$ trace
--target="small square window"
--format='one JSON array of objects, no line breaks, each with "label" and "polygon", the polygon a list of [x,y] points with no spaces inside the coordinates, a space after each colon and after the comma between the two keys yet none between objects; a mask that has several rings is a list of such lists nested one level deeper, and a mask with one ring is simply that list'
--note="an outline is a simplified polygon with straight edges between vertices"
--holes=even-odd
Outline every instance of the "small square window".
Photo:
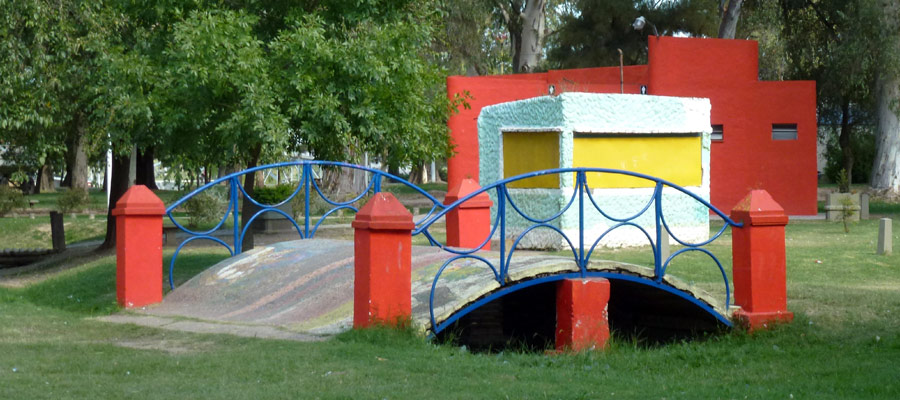
[{"label": "small square window", "polygon": [[710,136],[711,140],[714,141],[723,141],[723,135],[724,131],[723,129],[723,125],[712,125],[712,132]]},{"label": "small square window", "polygon": [[772,140],[798,140],[797,124],[772,124]]}]

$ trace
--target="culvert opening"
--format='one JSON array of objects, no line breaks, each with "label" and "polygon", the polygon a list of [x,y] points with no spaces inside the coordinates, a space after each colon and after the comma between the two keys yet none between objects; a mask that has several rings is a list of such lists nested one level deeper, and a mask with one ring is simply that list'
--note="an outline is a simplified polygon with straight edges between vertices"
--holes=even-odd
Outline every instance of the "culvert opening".
[{"label": "culvert opening", "polygon": [[[549,282],[532,286],[513,292],[488,303],[464,316],[435,337],[438,341],[466,347],[474,351],[501,351],[509,349],[531,351],[539,351],[554,348],[556,323],[556,289],[558,282]],[[677,341],[702,339],[727,329],[717,318],[692,302],[672,293],[639,283],[620,279],[610,279],[610,296],[608,312],[611,335],[617,340],[648,346],[664,344]]]}]

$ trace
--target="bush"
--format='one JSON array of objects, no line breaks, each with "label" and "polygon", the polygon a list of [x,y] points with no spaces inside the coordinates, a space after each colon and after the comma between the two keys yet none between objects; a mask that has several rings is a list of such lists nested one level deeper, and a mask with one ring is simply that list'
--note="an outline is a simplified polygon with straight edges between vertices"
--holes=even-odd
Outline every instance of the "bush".
[{"label": "bush", "polygon": [[62,214],[80,211],[86,207],[90,202],[90,198],[88,192],[83,189],[69,189],[62,193],[57,200],[57,208]]},{"label": "bush", "polygon": [[20,191],[11,188],[3,184],[0,188],[0,217],[3,217],[11,211],[15,209],[24,207],[26,203],[24,197]]},{"label": "bush", "polygon": [[218,222],[223,216],[225,202],[220,194],[216,190],[209,189],[195,195],[186,201],[183,206],[185,211],[188,215],[189,221],[189,227],[193,227],[206,226]]},{"label": "bush", "polygon": [[280,203],[286,199],[295,191],[296,187],[289,185],[280,185],[272,187],[260,187],[254,189],[253,198],[254,199],[261,204],[270,205]]},{"label": "bush", "polygon": [[[854,158],[852,173],[852,183],[856,184],[869,182],[871,170],[874,160],[876,150],[875,135],[872,129],[864,128],[857,128],[851,140],[851,147]],[[827,137],[825,156],[826,160],[826,164],[823,171],[829,182],[836,183],[840,181],[840,174],[843,169],[842,160],[842,152],[836,134],[832,134]]]}]

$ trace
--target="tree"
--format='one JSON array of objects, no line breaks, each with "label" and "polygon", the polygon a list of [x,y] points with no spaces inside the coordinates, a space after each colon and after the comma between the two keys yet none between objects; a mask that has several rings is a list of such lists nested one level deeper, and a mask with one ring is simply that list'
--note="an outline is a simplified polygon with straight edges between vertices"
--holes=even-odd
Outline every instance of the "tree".
[{"label": "tree", "polygon": [[284,95],[283,110],[289,120],[294,146],[303,145],[319,158],[334,160],[355,160],[365,152],[381,156],[389,166],[415,164],[449,155],[449,139],[446,127],[447,106],[442,73],[430,53],[435,14],[428,11],[428,5],[416,5],[411,3],[401,12],[393,13],[386,17],[376,15],[356,23],[330,24],[322,17],[308,15],[293,20],[271,45],[275,65],[281,66],[279,80]]},{"label": "tree", "polygon": [[[289,148],[307,148],[320,158],[355,161],[365,151],[396,165],[422,162],[450,154],[446,128],[447,102],[438,56],[432,52],[437,16],[432,2],[382,0],[264,1],[255,2],[114,0],[97,2],[0,0],[4,45],[0,50],[0,92],[5,96],[0,108],[0,141],[11,150],[4,157],[26,160],[31,168],[62,163],[66,143],[83,143],[92,150],[89,159],[110,149],[114,153],[111,200],[114,204],[128,187],[128,160],[134,150],[150,164],[150,153],[165,162],[208,171],[218,165],[254,165]],[[105,248],[115,243],[115,218],[109,215]],[[244,184],[252,194],[253,176]],[[74,141],[71,132],[84,134]]]},{"label": "tree", "polygon": [[103,6],[98,2],[0,0],[0,35],[4,44],[0,50],[0,84],[4,99],[0,104],[0,141],[13,151],[3,155],[8,159],[12,158],[20,168],[16,178],[22,181],[35,170],[40,170],[39,176],[44,183],[39,189],[52,190],[53,170],[68,160],[72,186],[80,188],[87,187],[85,148],[91,93],[85,90],[93,79],[94,57],[91,47],[94,32],[100,31],[97,15]]},{"label": "tree", "polygon": [[866,123],[874,107],[871,89],[874,84],[882,47],[883,29],[879,23],[881,11],[871,1],[865,0],[841,1],[836,0],[806,1],[782,0],[781,5],[790,79],[814,79],[817,83],[818,113],[822,122],[839,127],[839,143],[842,151],[843,167],[848,177],[852,177],[854,158],[851,143],[859,124]]},{"label": "tree", "polygon": [[900,194],[900,121],[898,121],[898,101],[900,101],[900,72],[897,68],[897,60],[900,55],[900,33],[898,33],[898,18],[900,18],[900,3],[896,0],[884,1],[883,16],[880,20],[884,27],[887,38],[886,45],[882,54],[884,58],[880,64],[881,68],[877,80],[877,130],[876,154],[870,184],[873,188],[885,190],[895,195]]},{"label": "tree", "polygon": [[719,5],[720,23],[718,33],[718,38],[730,39],[734,39],[740,17],[743,0],[720,0]]},{"label": "tree", "polygon": [[489,0],[441,0],[437,2],[443,16],[440,21],[434,44],[435,51],[441,55],[440,62],[451,74],[480,75],[501,74],[510,69],[509,50],[505,47],[509,36],[507,31],[500,26],[493,14],[494,2]]},{"label": "tree", "polygon": [[547,0],[495,0],[496,6],[508,31],[512,58],[512,68],[514,73],[531,72],[538,67],[543,58],[544,40],[547,32],[545,31]]},{"label": "tree", "polygon": [[674,2],[620,0],[612,0],[600,2],[585,0],[575,1],[575,12],[562,16],[559,29],[549,54],[552,66],[564,68],[578,68],[617,65],[619,60],[618,49],[623,50],[625,64],[638,64],[646,62],[646,35],[633,29],[632,24],[637,17],[643,16],[654,24],[661,36],[681,32],[697,35],[713,36],[716,28],[715,7],[712,2],[685,0]]}]

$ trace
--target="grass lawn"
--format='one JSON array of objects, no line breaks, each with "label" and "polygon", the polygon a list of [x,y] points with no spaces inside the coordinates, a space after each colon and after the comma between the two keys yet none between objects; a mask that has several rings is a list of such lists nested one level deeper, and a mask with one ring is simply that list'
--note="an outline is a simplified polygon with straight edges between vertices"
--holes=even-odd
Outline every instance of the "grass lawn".
[{"label": "grass lawn", "polygon": [[[615,337],[608,351],[570,355],[549,355],[510,351],[494,354],[475,354],[458,347],[431,343],[410,333],[376,330],[348,332],[328,341],[309,343],[175,332],[134,326],[107,324],[90,318],[118,311],[114,303],[115,259],[109,255],[20,288],[0,288],[0,398],[344,398],[403,399],[432,397],[457,399],[634,398],[782,398],[887,399],[900,397],[900,255],[876,256],[877,221],[861,221],[844,234],[842,224],[803,220],[787,226],[788,307],[796,314],[794,323],[754,335],[732,332],[700,340],[655,347],[641,347],[626,337]],[[694,258],[677,258],[669,272],[684,279],[710,285],[722,278],[703,257]],[[217,248],[188,249],[179,259],[176,280],[182,281],[227,255]],[[647,264],[648,253],[634,250],[606,250],[597,256]],[[730,237],[725,236],[712,249],[730,271]],[[892,215],[895,248],[900,236],[900,215]]]},{"label": "grass lawn", "polygon": [[[36,215],[34,219],[21,216],[0,218],[0,248],[52,248],[50,217],[46,215]],[[102,240],[105,234],[106,226],[106,215],[96,215],[94,219],[89,219],[88,215],[79,215],[74,218],[70,215],[63,215],[66,244],[92,240]]]}]

